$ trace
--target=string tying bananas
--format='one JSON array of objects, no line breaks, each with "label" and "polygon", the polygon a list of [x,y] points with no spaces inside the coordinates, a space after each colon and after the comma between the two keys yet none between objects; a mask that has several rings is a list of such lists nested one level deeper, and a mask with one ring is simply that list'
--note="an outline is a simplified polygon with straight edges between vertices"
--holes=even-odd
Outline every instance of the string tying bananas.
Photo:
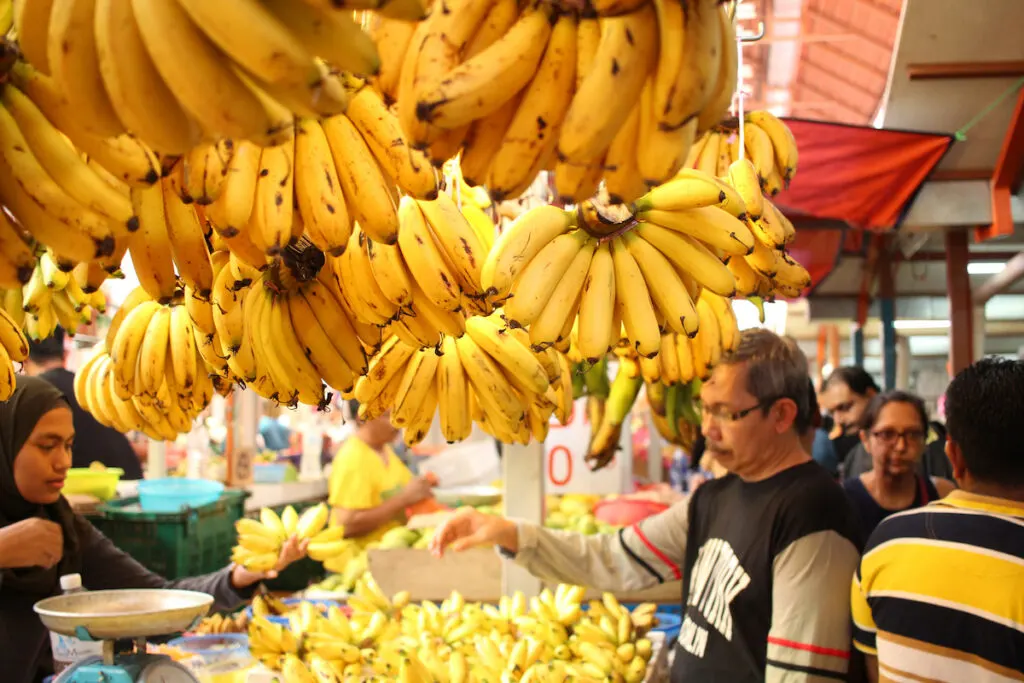
[{"label": "string tying bananas", "polygon": [[288,626],[256,617],[249,626],[250,648],[254,656],[270,668],[281,671],[288,681],[323,683],[377,678],[412,682],[506,680],[534,682],[573,680],[621,680],[632,683],[644,680],[653,647],[646,635],[655,622],[655,605],[646,602],[631,612],[609,594],[582,607],[583,588],[559,584],[555,591],[547,589],[529,600],[520,592],[500,599],[498,606],[467,602],[457,591],[439,605],[432,603],[408,604],[408,593],[378,598],[392,606],[392,617],[382,610],[354,611],[350,617],[334,606],[324,616],[310,603],[302,603],[297,613],[290,614]]},{"label": "string tying bananas", "polygon": [[[798,153],[794,136],[785,123],[768,111],[756,110],[745,113],[743,125],[745,157],[751,161],[758,181],[764,192],[773,197],[791,182],[797,171]],[[740,158],[739,121],[734,118],[719,123],[709,130],[691,147],[687,156],[685,166],[698,169],[708,174],[724,177],[728,174],[730,166]]]},{"label": "string tying bananas", "polygon": [[400,122],[413,145],[425,150],[438,165],[457,154],[468,182],[486,186],[496,200],[522,195],[541,170],[554,171],[556,193],[566,201],[579,202],[593,195],[603,179],[616,202],[630,202],[650,187],[670,179],[681,167],[696,136],[726,116],[736,87],[735,31],[731,16],[713,0],[700,0],[684,8],[668,0],[594,3],[582,12],[560,3],[460,0],[437,5],[415,28],[382,19],[370,27],[383,62],[375,84],[389,101],[396,101]]}]

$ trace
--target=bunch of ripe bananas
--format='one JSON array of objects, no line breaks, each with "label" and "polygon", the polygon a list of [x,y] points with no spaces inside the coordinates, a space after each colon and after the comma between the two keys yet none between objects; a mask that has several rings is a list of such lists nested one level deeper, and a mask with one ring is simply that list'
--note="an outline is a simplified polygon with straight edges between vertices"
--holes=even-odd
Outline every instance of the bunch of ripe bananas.
[{"label": "bunch of ripe bananas", "polygon": [[752,162],[759,184],[769,196],[774,196],[790,183],[797,170],[798,154],[795,138],[785,123],[768,111],[756,110],[745,114],[743,124],[743,150],[741,155],[739,129],[741,123],[736,119],[723,120],[706,132],[690,149],[685,163],[686,167],[699,169],[711,175],[726,177],[733,162],[744,156]]},{"label": "bunch of ripe bananas", "polygon": [[735,30],[730,15],[713,0],[698,0],[685,6],[669,0],[599,0],[582,9],[568,3],[458,0],[434,4],[427,18],[415,26],[378,16],[370,28],[382,60],[376,87],[397,103],[398,115],[409,139],[438,163],[461,153],[460,164],[469,183],[487,186],[495,199],[514,198],[528,188],[540,170],[554,170],[557,194],[575,203],[592,196],[603,178],[614,198],[629,202],[646,188],[667,181],[682,166],[694,137],[727,115],[736,84]]},{"label": "bunch of ripe bananas", "polygon": [[390,409],[390,419],[396,427],[404,428],[404,438],[409,445],[420,441],[429,429],[436,411],[439,415],[441,431],[446,441],[453,442],[467,438],[475,422],[488,433],[506,443],[528,443],[531,437],[541,442],[546,436],[552,414],[564,424],[572,413],[573,394],[570,365],[564,355],[552,348],[534,349],[525,330],[509,328],[500,310],[488,316],[472,316],[465,321],[464,333],[444,334],[437,346],[412,345],[392,336],[371,360],[367,374],[357,381],[354,392],[362,417],[373,418]]},{"label": "bunch of ripe bananas", "polygon": [[352,94],[346,113],[323,118],[300,117],[276,145],[261,147],[243,140],[218,153],[216,145],[208,145],[211,169],[202,195],[191,195],[228,247],[252,266],[262,269],[268,258],[278,255],[284,247],[303,236],[328,255],[340,255],[347,249],[355,222],[373,241],[392,246],[399,237],[399,192],[421,199],[434,199],[438,194],[437,175],[423,153],[408,146],[397,120],[375,90],[356,78],[345,77]]},{"label": "bunch of ripe bananas", "polygon": [[[706,290],[698,298],[697,309],[702,324],[693,338],[670,331],[663,332],[661,349],[655,358],[640,356],[623,337],[613,350],[618,362],[614,380],[609,382],[607,356],[583,370],[581,392],[586,394],[589,421],[594,426],[585,459],[593,470],[608,466],[617,450],[624,422],[632,409],[643,386],[655,425],[666,440],[681,445],[692,445],[693,425],[700,423],[693,402],[699,390],[699,382],[707,378],[724,353],[734,350],[739,341],[739,330],[736,318],[729,301]],[[575,337],[569,357],[576,364],[587,365],[577,346],[578,341]]]},{"label": "bunch of ripe bananas", "polygon": [[[17,317],[8,312],[6,304],[0,308],[0,401],[5,401],[13,394],[18,380],[13,363],[21,363],[27,359],[29,351],[28,341],[23,332]],[[21,310],[16,308],[16,312]]]},{"label": "bunch of ripe bananas", "polygon": [[248,628],[249,620],[245,612],[239,612],[233,616],[216,613],[202,619],[193,631],[197,635],[210,635],[228,633],[245,633]]},{"label": "bunch of ripe bananas", "polygon": [[3,290],[0,304],[11,317],[22,326],[28,337],[37,341],[51,336],[58,324],[73,336],[80,326],[91,323],[95,312],[103,313],[106,308],[106,296],[98,289],[87,294],[80,285],[79,278],[85,275],[86,268],[78,267],[68,270],[67,264],[59,263],[50,250],[44,250],[36,259],[30,278],[25,285]]},{"label": "bunch of ripe bananas", "polygon": [[481,267],[493,242],[494,226],[486,215],[478,215],[470,221],[472,202],[466,201],[461,210],[455,199],[442,191],[434,200],[416,200],[408,196],[401,198],[399,210],[400,226],[397,243],[392,245],[380,241],[356,228],[343,255],[328,261],[342,283],[360,283],[340,288],[348,306],[361,323],[379,326],[413,345],[438,345],[442,334],[457,336],[465,332],[465,315],[490,313],[492,307],[486,299],[480,280]]},{"label": "bunch of ripe bananas", "polygon": [[376,74],[380,63],[374,44],[350,10],[372,9],[411,21],[421,17],[424,9],[415,2],[351,3],[348,13],[318,2],[293,3],[286,0],[238,0],[210,3],[203,0],[135,0],[126,3],[109,0],[56,0],[16,3],[14,21],[19,49],[30,65],[50,78],[61,96],[54,106],[75,123],[63,129],[79,148],[129,134],[145,145],[145,152],[166,155],[185,154],[202,140],[245,139],[272,145],[292,124],[293,114],[328,116],[344,112],[349,97],[338,69],[359,74]]},{"label": "bunch of ripe bananas", "polygon": [[230,390],[230,385],[211,375],[198,346],[194,327],[180,289],[168,303],[158,303],[140,286],[131,292],[113,319],[104,343],[99,345],[77,373],[75,379],[75,395],[81,405],[101,423],[123,432],[140,431],[157,440],[174,440],[178,434],[189,432],[196,416],[207,406],[215,391],[222,393]]},{"label": "bunch of ripe bananas", "polygon": [[[292,506],[286,507],[280,516],[268,508],[261,509],[259,521],[247,518],[239,519],[235,524],[238,537],[232,555],[232,561],[253,571],[265,572],[274,568],[278,561],[283,544],[290,538],[309,540],[308,553],[312,559],[322,562],[349,552],[352,544],[344,539],[344,528],[340,526],[328,526],[329,508],[321,502],[298,515]],[[263,609],[258,611],[254,599],[253,614],[259,617]]]},{"label": "bunch of ripe bananas", "polygon": [[645,635],[655,623],[654,604],[645,604],[630,612],[609,593],[583,607],[581,587],[562,585],[527,600],[522,593],[502,597],[498,605],[468,604],[457,591],[441,603],[408,604],[408,593],[388,601],[392,606],[391,618],[384,610],[356,611],[348,618],[339,608],[331,608],[325,617],[308,602],[290,620],[289,627],[254,618],[249,630],[251,651],[264,664],[283,673],[288,681],[303,683],[332,683],[373,679],[424,682],[465,683],[469,681],[502,680],[537,682],[575,680],[618,680],[634,683],[644,680],[654,645]]}]

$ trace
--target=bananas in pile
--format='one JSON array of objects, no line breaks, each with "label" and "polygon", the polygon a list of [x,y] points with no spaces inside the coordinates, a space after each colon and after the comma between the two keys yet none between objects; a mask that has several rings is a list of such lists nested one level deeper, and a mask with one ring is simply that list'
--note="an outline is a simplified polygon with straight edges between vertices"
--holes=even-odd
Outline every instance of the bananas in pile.
[{"label": "bananas in pile", "polygon": [[342,555],[350,551],[352,543],[344,539],[344,528],[340,526],[328,526],[329,509],[326,504],[322,503],[304,510],[301,516],[289,505],[280,516],[267,507],[260,510],[260,520],[245,518],[239,519],[235,524],[238,534],[237,543],[233,550],[232,561],[254,572],[265,572],[275,568],[283,545],[292,536],[300,540],[309,540],[308,553],[312,559],[322,562]]},{"label": "bananas in pile", "polygon": [[[797,170],[798,154],[795,138],[785,123],[767,111],[755,110],[745,114],[743,126],[745,156],[752,162],[761,186],[769,196],[774,196],[790,183]],[[719,123],[709,130],[690,148],[686,163],[687,167],[699,169],[711,175],[726,176],[730,165],[741,157],[738,119],[731,119]]]},{"label": "bananas in pile", "polygon": [[390,409],[390,418],[394,426],[404,428],[405,441],[411,445],[422,439],[431,425],[435,411],[439,413],[442,434],[449,443],[465,439],[470,433],[474,421],[488,433],[506,443],[528,443],[531,437],[541,442],[546,436],[552,414],[563,424],[572,412],[571,368],[564,355],[552,348],[537,350],[532,348],[526,331],[508,328],[500,312],[487,316],[472,316],[465,321],[465,333],[445,334],[436,347],[411,345],[396,337],[389,339],[370,363],[368,373],[357,382],[353,396],[360,402],[361,417],[373,418]]},{"label": "bananas in pile", "polygon": [[[159,155],[184,154],[202,140],[243,139],[272,144],[283,129],[291,128],[292,111],[308,115],[332,115],[344,111],[349,99],[337,69],[374,75],[380,66],[376,49],[351,12],[338,11],[321,2],[294,3],[283,0],[236,0],[210,3],[203,0],[135,0],[131,2],[58,0],[17,3],[14,23],[21,52],[34,68],[50,77],[61,94],[60,107],[77,121],[65,131],[80,148],[82,138],[114,140],[128,132]],[[421,17],[424,9],[415,2],[388,3],[378,10],[410,21]],[[352,9],[376,9],[377,2],[356,3]]]},{"label": "bananas in pile", "polygon": [[3,291],[2,305],[14,319],[21,322],[28,337],[37,341],[51,336],[58,324],[70,335],[74,335],[80,326],[92,322],[94,312],[104,313],[106,306],[105,293],[97,289],[88,293],[82,288],[90,286],[84,279],[88,272],[88,263],[69,269],[68,264],[58,263],[52,252],[47,249],[40,254],[28,282],[23,286]]},{"label": "bananas in pile", "polygon": [[209,635],[229,633],[244,633],[248,630],[249,619],[244,612],[239,612],[233,616],[217,613],[207,617],[203,618],[193,631],[197,635]]},{"label": "bananas in pile", "polygon": [[713,0],[699,0],[684,6],[669,0],[599,0],[581,11],[567,3],[458,0],[435,4],[427,18],[414,26],[379,17],[370,27],[382,59],[376,83],[389,99],[396,100],[399,117],[410,141],[439,163],[461,152],[460,163],[468,182],[487,186],[495,199],[515,198],[529,187],[540,170],[554,170],[557,194],[576,203],[593,195],[603,177],[614,198],[625,203],[672,177],[682,165],[695,136],[726,116],[736,85],[735,33],[730,15]]},{"label": "bananas in pile", "polygon": [[409,605],[407,592],[389,602],[392,618],[384,610],[356,611],[348,618],[339,608],[331,608],[325,617],[309,602],[290,618],[290,627],[255,618],[248,628],[252,653],[270,668],[281,671],[288,681],[316,683],[369,680],[457,683],[504,680],[533,682],[576,680],[615,680],[638,683],[644,679],[654,645],[645,635],[654,624],[654,604],[641,605],[631,613],[610,594],[589,603],[586,610],[581,603],[583,588],[561,585],[554,592],[547,590],[528,601],[522,593],[502,598],[497,606],[468,603],[456,591],[440,605],[429,602]]}]

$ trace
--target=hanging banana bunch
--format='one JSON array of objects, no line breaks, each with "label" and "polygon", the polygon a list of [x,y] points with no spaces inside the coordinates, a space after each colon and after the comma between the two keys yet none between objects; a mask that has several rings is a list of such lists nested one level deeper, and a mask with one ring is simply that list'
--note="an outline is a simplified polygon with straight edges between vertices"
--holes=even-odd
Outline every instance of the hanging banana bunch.
[{"label": "hanging banana bunch", "polygon": [[360,417],[373,418],[390,409],[390,419],[395,426],[404,429],[404,439],[410,445],[422,440],[438,412],[442,433],[447,441],[454,442],[468,438],[474,421],[489,434],[507,443],[527,443],[532,439],[544,441],[552,416],[564,424],[572,413],[573,390],[571,366],[565,356],[552,349],[537,351],[532,348],[524,331],[508,327],[499,310],[488,316],[476,315],[465,319],[465,332],[457,335],[443,334],[437,346],[410,345],[396,335],[389,338],[370,362],[367,374],[358,380],[353,396],[360,402]]}]

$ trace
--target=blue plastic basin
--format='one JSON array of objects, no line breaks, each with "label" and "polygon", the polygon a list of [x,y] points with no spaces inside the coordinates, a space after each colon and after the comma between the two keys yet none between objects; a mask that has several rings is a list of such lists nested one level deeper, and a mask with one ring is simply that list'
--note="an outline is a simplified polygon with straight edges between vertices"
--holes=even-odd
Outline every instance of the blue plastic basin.
[{"label": "blue plastic basin", "polygon": [[651,630],[665,633],[666,643],[670,645],[678,638],[681,628],[681,619],[679,615],[659,611],[654,614],[658,621],[658,625]]},{"label": "blue plastic basin", "polygon": [[148,512],[180,512],[183,507],[198,507],[212,503],[219,499],[224,490],[224,485],[219,482],[206,480],[179,478],[160,479],[139,481],[138,491],[141,509]]},{"label": "blue plastic basin", "polygon": [[248,638],[246,634],[226,633],[228,634],[213,634],[181,637],[170,641],[168,646],[202,658],[207,665],[215,664],[226,660],[238,658],[244,659],[249,657]]}]

